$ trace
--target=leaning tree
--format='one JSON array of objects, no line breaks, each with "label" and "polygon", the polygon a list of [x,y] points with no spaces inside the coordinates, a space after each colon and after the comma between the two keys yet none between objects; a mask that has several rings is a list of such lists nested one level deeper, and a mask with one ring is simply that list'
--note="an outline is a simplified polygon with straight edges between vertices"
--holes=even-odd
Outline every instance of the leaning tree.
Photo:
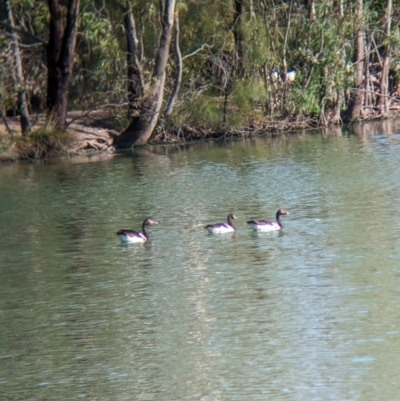
[{"label": "leaning tree", "polygon": [[[130,105],[135,109],[131,122],[124,132],[114,139],[114,145],[118,148],[126,148],[145,144],[150,138],[154,131],[161,116],[166,76],[166,70],[169,58],[170,46],[173,30],[175,6],[176,0],[160,0],[160,9],[161,31],[157,50],[154,63],[154,68],[151,78],[151,82],[147,91],[140,99],[136,99],[137,95],[142,94],[143,88],[143,83],[142,78],[131,76],[130,81],[130,92],[135,100],[134,106]],[[128,39],[128,52],[132,60],[130,67],[134,74],[140,74],[140,69],[138,65],[138,60],[135,55],[136,49],[134,44],[138,41],[135,35],[135,28],[134,15],[129,7],[126,24]]]}]

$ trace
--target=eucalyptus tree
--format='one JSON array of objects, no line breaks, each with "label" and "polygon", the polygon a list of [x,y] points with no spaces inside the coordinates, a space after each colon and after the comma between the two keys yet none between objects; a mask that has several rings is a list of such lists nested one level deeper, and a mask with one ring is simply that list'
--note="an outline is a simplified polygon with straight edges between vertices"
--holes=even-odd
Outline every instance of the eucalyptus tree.
[{"label": "eucalyptus tree", "polygon": [[353,121],[359,119],[362,113],[362,103],[364,96],[363,87],[362,87],[364,80],[365,46],[365,38],[364,21],[363,17],[364,13],[363,4],[363,0],[356,0],[355,5],[355,16],[356,32],[354,44],[354,57],[353,61],[355,66],[355,70],[354,88],[352,91],[348,109],[348,120]]},{"label": "eucalyptus tree", "polygon": [[47,107],[48,115],[54,123],[55,128],[60,129],[65,129],[66,125],[68,106],[67,99],[69,81],[71,77],[75,51],[79,11],[79,0],[68,0],[66,16],[61,1],[62,0],[48,0],[50,16],[49,29],[49,38],[47,46],[47,67],[48,71],[47,80]]},{"label": "eucalyptus tree", "polygon": [[179,14],[180,13],[176,12],[174,18],[174,46],[176,62],[176,66],[175,83],[167,105],[163,117],[167,117],[171,115],[176,101],[181,84],[182,80],[183,61],[181,52],[180,47],[180,39],[179,18]]},{"label": "eucalyptus tree", "polygon": [[351,31],[342,14],[342,8],[333,3],[310,1],[307,5],[307,14],[296,27],[298,29],[294,39],[290,42],[289,46],[294,54],[292,58],[299,77],[301,91],[297,93],[297,108],[296,115],[303,115],[317,118],[319,124],[323,125],[339,123],[341,118],[341,109],[344,104],[344,95],[346,90],[352,83],[353,72],[348,70],[348,66],[351,62],[352,46],[351,39]]},{"label": "eucalyptus tree", "polygon": [[32,100],[41,92],[43,87],[42,83],[46,73],[46,66],[43,62],[44,42],[41,38],[47,22],[47,8],[43,1],[37,2],[30,0],[8,0],[0,5],[0,65],[1,101],[2,105],[7,112],[13,111],[21,115],[21,129],[22,133],[28,133],[30,123],[29,114],[36,110],[32,107]]},{"label": "eucalyptus tree", "polygon": [[[115,138],[115,146],[120,147],[129,147],[133,145],[143,145],[149,140],[159,120],[162,108],[166,78],[166,71],[168,63],[173,26],[175,7],[175,0],[162,0],[160,3],[160,33],[159,40],[154,60],[154,66],[151,78],[150,86],[148,92],[143,96],[138,105],[138,114],[133,116],[131,122],[124,132],[119,136]],[[134,13],[129,16],[134,19]],[[133,41],[137,40],[133,37]]]},{"label": "eucalyptus tree", "polygon": [[10,0],[6,0],[6,5],[8,13],[9,24],[10,24],[13,49],[15,64],[15,68],[17,80],[16,84],[17,88],[18,98],[18,109],[20,114],[21,130],[23,135],[28,134],[31,128],[26,92],[24,75],[23,70],[19,41],[14,20],[13,10],[12,9]]},{"label": "eucalyptus tree", "polygon": [[[356,32],[356,38],[354,44],[354,58],[355,74],[354,85],[351,89],[351,96],[348,102],[348,111],[347,116],[349,121],[380,115],[386,117],[390,108],[390,92],[400,82],[399,65],[399,54],[398,50],[400,42],[398,31],[399,24],[398,19],[393,16],[399,15],[400,9],[398,4],[393,4],[392,0],[363,2],[362,0],[357,0],[355,7],[355,21],[354,28]],[[393,32],[390,26],[394,23]]]},{"label": "eucalyptus tree", "polygon": [[389,39],[391,35],[391,27],[392,11],[393,7],[392,0],[387,0],[384,21],[384,25],[383,30],[385,37],[382,44],[383,51],[382,52],[383,54],[382,71],[379,84],[380,90],[380,95],[378,101],[378,109],[381,114],[387,114],[389,110],[388,101],[388,91],[390,59],[390,47],[388,43]]},{"label": "eucalyptus tree", "polygon": [[129,0],[126,0],[126,13],[124,21],[125,25],[127,44],[127,77],[128,83],[127,87],[128,93],[129,109],[132,116],[141,110],[138,110],[140,100],[144,95],[144,88],[145,86],[142,68],[139,58],[139,41],[135,19],[132,11],[132,7]]}]

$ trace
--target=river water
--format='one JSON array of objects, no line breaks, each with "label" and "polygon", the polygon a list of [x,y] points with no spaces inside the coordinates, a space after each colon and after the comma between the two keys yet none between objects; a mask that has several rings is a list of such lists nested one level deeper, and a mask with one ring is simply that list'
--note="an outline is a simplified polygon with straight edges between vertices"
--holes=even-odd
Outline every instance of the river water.
[{"label": "river water", "polygon": [[[142,401],[357,400],[398,400],[400,387],[400,121],[386,121],[352,128],[291,134],[275,139],[256,139],[194,145],[147,148],[118,155],[111,159],[87,163],[79,159],[0,165],[0,400],[135,400]],[[115,233],[120,228],[138,229],[147,215],[160,223],[149,228],[150,240],[144,244],[122,245]],[[280,233],[254,233],[245,222],[250,219],[273,219],[278,207],[291,212],[282,218],[285,226]],[[224,221],[230,211],[238,216],[235,234],[211,235],[203,228],[206,224]]]}]

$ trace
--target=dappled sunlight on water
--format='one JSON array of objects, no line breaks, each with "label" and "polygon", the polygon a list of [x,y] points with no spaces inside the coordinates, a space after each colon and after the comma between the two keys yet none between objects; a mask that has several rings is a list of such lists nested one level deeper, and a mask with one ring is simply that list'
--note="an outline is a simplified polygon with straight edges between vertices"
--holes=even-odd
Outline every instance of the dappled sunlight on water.
[{"label": "dappled sunlight on water", "polygon": [[[387,122],[354,127],[353,131],[302,133],[275,138],[140,149],[96,163],[70,163],[66,161],[5,165],[0,176],[0,336],[0,392],[7,399],[41,400],[47,397],[64,399],[141,400],[357,400],[396,399],[400,389],[396,375],[400,364],[395,351],[400,344],[400,270],[400,182],[400,124]],[[148,227],[149,241],[143,244],[121,244],[115,233],[120,228],[140,229],[144,217],[156,218],[160,225]],[[291,212],[282,218],[284,230],[273,233],[253,232],[246,221],[252,219],[273,219],[280,206]],[[236,233],[212,236],[204,228],[206,224],[225,221],[229,212],[236,214]]]}]

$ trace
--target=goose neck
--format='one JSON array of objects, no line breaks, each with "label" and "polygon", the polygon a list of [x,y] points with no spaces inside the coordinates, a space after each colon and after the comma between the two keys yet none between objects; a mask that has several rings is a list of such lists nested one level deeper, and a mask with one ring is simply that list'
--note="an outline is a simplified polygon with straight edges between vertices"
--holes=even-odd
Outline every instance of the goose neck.
[{"label": "goose neck", "polygon": [[235,231],[236,229],[232,221],[232,217],[233,216],[229,215],[227,221],[228,219],[228,225],[231,226]]},{"label": "goose neck", "polygon": [[147,221],[145,220],[142,224],[142,233],[146,239],[148,239],[148,235],[146,229]]},{"label": "goose neck", "polygon": [[276,214],[276,220],[278,224],[280,227],[281,228],[283,228],[283,225],[280,219],[281,213],[280,215],[279,210]]}]

